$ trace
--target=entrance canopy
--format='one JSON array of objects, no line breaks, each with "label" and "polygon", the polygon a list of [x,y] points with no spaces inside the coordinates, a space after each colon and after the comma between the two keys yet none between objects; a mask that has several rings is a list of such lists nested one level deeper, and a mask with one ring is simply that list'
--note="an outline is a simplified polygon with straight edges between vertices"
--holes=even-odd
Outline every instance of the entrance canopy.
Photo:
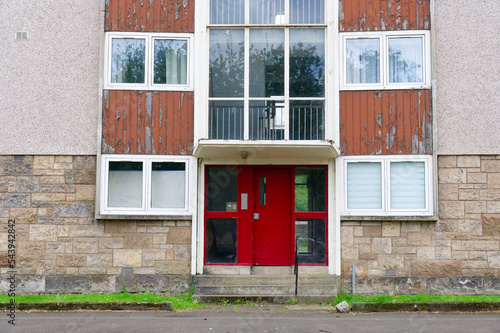
[{"label": "entrance canopy", "polygon": [[284,160],[291,159],[295,160],[300,159],[333,159],[339,156],[339,148],[331,141],[251,141],[229,140],[199,140],[194,152],[195,157],[207,159],[224,159],[231,161],[244,159],[255,160],[283,159]]}]

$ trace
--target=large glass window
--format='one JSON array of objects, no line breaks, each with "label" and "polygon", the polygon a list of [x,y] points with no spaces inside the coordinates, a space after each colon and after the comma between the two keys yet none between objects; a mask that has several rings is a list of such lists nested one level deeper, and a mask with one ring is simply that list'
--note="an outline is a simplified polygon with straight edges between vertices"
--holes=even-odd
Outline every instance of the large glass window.
[{"label": "large glass window", "polygon": [[191,158],[181,157],[173,157],[163,158],[152,156],[103,155],[102,167],[100,213],[104,215],[108,214],[117,215],[147,215],[184,214],[189,213],[189,167]]},{"label": "large glass window", "polygon": [[[229,140],[324,140],[325,106],[325,25],[324,0],[253,0],[241,1],[211,0],[210,9],[209,51],[209,138]],[[221,106],[232,106],[232,108],[221,109]],[[245,16],[245,7],[250,11]]]},{"label": "large glass window", "polygon": [[351,215],[375,215],[379,214],[398,215],[413,215],[417,214],[428,215],[432,214],[431,167],[431,157],[417,156],[400,157],[392,156],[387,157],[345,158],[346,177],[345,181],[344,214]]},{"label": "large glass window", "polygon": [[397,32],[343,33],[343,73],[342,89],[395,89],[400,88],[404,89],[426,87],[430,86],[430,38],[428,30],[427,31]]},{"label": "large glass window", "polygon": [[105,89],[123,89],[127,90],[137,89],[146,90],[150,89],[161,90],[187,90],[192,89],[192,66],[191,45],[192,35],[188,34],[133,33],[109,32],[106,39],[105,84]]}]

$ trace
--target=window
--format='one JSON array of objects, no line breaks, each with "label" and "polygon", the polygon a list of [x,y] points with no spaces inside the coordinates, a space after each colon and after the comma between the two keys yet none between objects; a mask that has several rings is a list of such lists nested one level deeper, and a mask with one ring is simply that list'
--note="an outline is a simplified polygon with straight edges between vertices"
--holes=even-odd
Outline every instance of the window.
[{"label": "window", "polygon": [[326,243],[327,201],[327,170],[323,167],[296,167],[294,170],[294,201],[295,239],[297,239],[299,254],[298,259],[300,264],[326,264]]},{"label": "window", "polygon": [[209,138],[228,140],[323,140],[325,136],[325,67],[326,51],[325,44],[326,32],[324,0],[212,0],[210,4],[209,39]]},{"label": "window", "polygon": [[103,155],[101,183],[101,214],[153,215],[174,214],[184,214],[189,213],[190,205],[189,201],[190,181],[190,175],[196,174],[190,170],[191,165],[196,165],[188,157],[145,157],[133,155]]},{"label": "window", "polygon": [[188,34],[128,33],[107,33],[106,43],[105,74],[106,80],[105,89],[164,90],[187,90],[192,89],[192,67],[191,44],[192,36]]},{"label": "window", "polygon": [[343,45],[343,84],[342,89],[389,89],[428,88],[430,84],[430,51],[429,32],[395,32],[375,33],[347,33],[342,35]]},{"label": "window", "polygon": [[431,157],[423,156],[382,156],[380,157],[349,157],[344,159],[345,180],[344,189],[344,215],[432,215],[432,196]]}]

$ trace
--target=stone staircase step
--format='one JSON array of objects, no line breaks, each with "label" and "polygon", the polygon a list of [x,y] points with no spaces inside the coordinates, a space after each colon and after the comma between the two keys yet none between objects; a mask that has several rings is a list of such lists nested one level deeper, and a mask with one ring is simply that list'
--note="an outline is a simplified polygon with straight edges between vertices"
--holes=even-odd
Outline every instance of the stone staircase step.
[{"label": "stone staircase step", "polygon": [[326,295],[301,295],[295,296],[291,294],[289,295],[193,295],[193,299],[203,303],[209,303],[216,304],[224,301],[224,303],[229,302],[233,305],[243,304],[243,302],[247,303],[260,303],[262,302],[278,304],[286,304],[292,301],[297,304],[310,303],[324,303],[333,301],[337,296],[336,294]]}]

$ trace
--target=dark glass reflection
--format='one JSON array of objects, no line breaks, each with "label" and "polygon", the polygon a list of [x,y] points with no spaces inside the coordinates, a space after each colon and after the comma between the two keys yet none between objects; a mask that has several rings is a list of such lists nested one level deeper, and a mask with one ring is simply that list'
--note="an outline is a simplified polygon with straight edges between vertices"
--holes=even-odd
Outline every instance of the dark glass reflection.
[{"label": "dark glass reflection", "polygon": [[206,199],[207,207],[207,211],[226,211],[226,203],[234,203],[238,201],[237,194],[237,175],[238,171],[236,167],[209,167],[206,174],[207,180]]},{"label": "dark glass reflection", "polygon": [[298,244],[299,256],[298,254],[299,264],[326,264],[326,223],[324,219],[297,219],[295,222],[295,236],[299,237]]},{"label": "dark glass reflection", "polygon": [[243,97],[244,93],[244,29],[212,29],[210,32],[209,79],[209,97]]},{"label": "dark glass reflection", "polygon": [[236,263],[237,255],[236,247],[237,225],[237,219],[207,219],[206,226],[206,259],[207,263]]},{"label": "dark glass reflection", "polygon": [[326,186],[325,181],[326,177],[325,172],[325,168],[295,168],[295,212],[326,212]]}]

